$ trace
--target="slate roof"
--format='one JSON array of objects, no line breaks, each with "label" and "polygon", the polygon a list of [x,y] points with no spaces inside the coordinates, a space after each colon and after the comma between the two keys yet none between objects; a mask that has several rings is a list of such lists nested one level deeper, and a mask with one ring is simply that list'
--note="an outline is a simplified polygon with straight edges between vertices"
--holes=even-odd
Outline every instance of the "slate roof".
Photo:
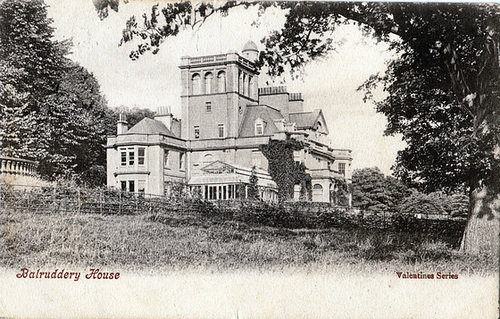
[{"label": "slate roof", "polygon": [[239,137],[246,137],[255,136],[255,123],[256,119],[261,118],[265,122],[264,129],[264,135],[271,135],[278,131],[278,129],[274,123],[274,120],[280,119],[284,118],[281,112],[269,106],[265,105],[249,105],[246,109],[243,119],[242,123],[239,130]]},{"label": "slate roof", "polygon": [[[305,112],[291,113],[289,115],[290,122],[295,123],[298,130],[305,129],[317,129],[317,124],[320,118],[326,127],[326,123],[321,109],[317,109],[309,112]],[[329,130],[325,127],[326,133]]]},{"label": "slate roof", "polygon": [[144,118],[139,122],[127,131],[127,133],[144,134],[150,134],[148,135],[156,134],[160,134],[173,137],[177,137],[161,122],[153,119],[148,118]]}]

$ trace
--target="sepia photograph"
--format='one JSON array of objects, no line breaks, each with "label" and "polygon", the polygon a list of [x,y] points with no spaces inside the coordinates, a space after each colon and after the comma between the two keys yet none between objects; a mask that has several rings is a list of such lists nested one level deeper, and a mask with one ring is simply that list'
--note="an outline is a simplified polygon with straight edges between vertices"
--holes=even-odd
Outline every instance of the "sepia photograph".
[{"label": "sepia photograph", "polygon": [[500,5],[492,3],[424,2],[256,1],[92,0],[0,0],[0,318],[499,318],[500,161]]}]

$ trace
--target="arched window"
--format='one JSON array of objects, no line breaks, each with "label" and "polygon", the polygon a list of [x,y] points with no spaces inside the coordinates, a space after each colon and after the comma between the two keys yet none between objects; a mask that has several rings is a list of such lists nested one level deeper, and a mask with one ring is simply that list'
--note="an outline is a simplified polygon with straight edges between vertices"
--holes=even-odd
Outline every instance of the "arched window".
[{"label": "arched window", "polygon": [[211,94],[213,92],[212,87],[213,76],[211,72],[205,74],[205,76],[204,81],[205,79],[205,94]]},{"label": "arched window", "polygon": [[322,201],[323,197],[323,187],[319,184],[314,184],[313,186],[312,193],[312,197],[313,201]]},{"label": "arched window", "polygon": [[213,161],[213,156],[210,154],[205,154],[202,161],[204,163],[209,163]]},{"label": "arched window", "polygon": [[217,78],[218,88],[218,92],[221,93],[225,92],[226,90],[226,75],[224,71],[220,71],[218,74]]},{"label": "arched window", "polygon": [[199,74],[194,74],[192,77],[192,94],[201,94],[201,78]]}]

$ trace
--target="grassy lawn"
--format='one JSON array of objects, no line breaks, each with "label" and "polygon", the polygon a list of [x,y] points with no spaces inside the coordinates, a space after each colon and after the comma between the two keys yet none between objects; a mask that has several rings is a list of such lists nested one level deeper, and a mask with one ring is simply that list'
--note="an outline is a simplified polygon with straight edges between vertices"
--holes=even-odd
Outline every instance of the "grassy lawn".
[{"label": "grassy lawn", "polygon": [[132,270],[162,269],[167,270],[200,269],[207,271],[246,270],[278,270],[289,269],[361,272],[426,271],[446,271],[464,274],[490,274],[498,271],[497,256],[478,256],[463,254],[441,241],[381,231],[349,230],[336,228],[318,229],[292,229],[253,225],[234,221],[215,221],[209,218],[172,217],[159,219],[149,215],[108,215],[61,213],[53,214],[15,213],[4,211],[0,213],[0,266],[12,268],[25,267],[59,267],[66,266],[116,268]]}]

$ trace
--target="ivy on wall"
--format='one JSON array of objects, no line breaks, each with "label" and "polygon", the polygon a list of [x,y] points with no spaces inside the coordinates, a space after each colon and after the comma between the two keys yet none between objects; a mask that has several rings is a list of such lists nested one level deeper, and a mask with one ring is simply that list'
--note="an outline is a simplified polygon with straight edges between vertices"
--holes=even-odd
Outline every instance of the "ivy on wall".
[{"label": "ivy on wall", "polygon": [[288,137],[284,140],[272,140],[266,145],[261,145],[261,150],[268,161],[268,171],[272,178],[276,182],[278,189],[278,200],[281,202],[293,198],[294,194],[294,185],[300,185],[301,189],[300,200],[311,200],[312,196],[311,176],[305,170],[304,164],[295,162],[293,152],[298,151],[304,148],[303,143],[294,139]]},{"label": "ivy on wall", "polygon": [[259,190],[257,185],[258,181],[258,177],[256,175],[256,169],[254,165],[252,168],[251,174],[249,178],[248,193],[248,198],[250,199],[257,200],[260,198],[259,194]]}]

